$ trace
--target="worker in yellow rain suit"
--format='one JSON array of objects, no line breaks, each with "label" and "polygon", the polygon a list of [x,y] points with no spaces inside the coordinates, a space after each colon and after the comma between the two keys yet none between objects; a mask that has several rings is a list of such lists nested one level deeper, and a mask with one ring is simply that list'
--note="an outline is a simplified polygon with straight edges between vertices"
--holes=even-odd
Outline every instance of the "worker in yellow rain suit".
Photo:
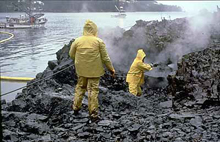
[{"label": "worker in yellow rain suit", "polygon": [[128,82],[129,88],[129,92],[134,95],[137,96],[141,96],[142,93],[140,85],[144,84],[144,71],[148,71],[152,70],[152,66],[144,63],[144,58],[145,60],[146,55],[143,50],[144,49],[140,49],[137,51],[137,55],[130,68],[129,72],[127,73],[126,82]]},{"label": "worker in yellow rain suit", "polygon": [[96,24],[90,20],[86,20],[83,30],[83,36],[80,37],[75,39],[75,40],[72,44],[69,53],[70,57],[74,60],[76,72],[78,77],[78,81],[75,89],[75,93],[73,105],[74,114],[78,114],[78,111],[81,109],[82,103],[83,98],[86,91],[88,91],[88,106],[90,117],[92,120],[96,120],[98,117],[98,102],[99,84],[100,78],[105,72],[103,65],[104,64],[114,77],[115,71],[115,70],[111,62],[104,43],[101,39],[97,37],[97,32],[98,32]]}]

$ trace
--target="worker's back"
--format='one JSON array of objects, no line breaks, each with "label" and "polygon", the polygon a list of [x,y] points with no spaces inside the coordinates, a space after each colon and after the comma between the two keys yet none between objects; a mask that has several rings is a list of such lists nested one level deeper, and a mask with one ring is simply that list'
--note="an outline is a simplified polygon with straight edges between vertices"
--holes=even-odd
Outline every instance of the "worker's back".
[{"label": "worker's back", "polygon": [[76,49],[75,58],[75,64],[77,73],[79,76],[90,77],[99,77],[103,75],[104,73],[104,68],[103,68],[101,56],[100,51],[100,45],[103,44],[102,40],[94,36],[84,36],[77,38],[74,43]]}]

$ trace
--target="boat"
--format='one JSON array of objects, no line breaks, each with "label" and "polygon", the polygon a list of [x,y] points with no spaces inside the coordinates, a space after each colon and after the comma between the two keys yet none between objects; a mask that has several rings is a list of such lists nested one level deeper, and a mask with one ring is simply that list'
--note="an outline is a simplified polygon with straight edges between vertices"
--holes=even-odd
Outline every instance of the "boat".
[{"label": "boat", "polygon": [[125,18],[126,16],[125,11],[122,5],[121,7],[120,5],[119,9],[115,4],[115,6],[119,13],[116,15],[111,15],[111,17],[120,18]]},{"label": "boat", "polygon": [[[13,4],[14,6],[25,12],[25,15],[20,15],[20,17],[12,17],[6,16],[6,22],[4,22],[0,23],[0,28],[16,29],[29,28],[37,28],[44,27],[48,20],[45,18],[43,13],[34,13],[33,9],[37,10],[36,9],[36,8],[30,5],[30,6],[25,9],[20,9],[22,8],[15,4]],[[38,3],[42,4],[42,2],[40,1],[30,1],[30,4],[34,4]]]}]

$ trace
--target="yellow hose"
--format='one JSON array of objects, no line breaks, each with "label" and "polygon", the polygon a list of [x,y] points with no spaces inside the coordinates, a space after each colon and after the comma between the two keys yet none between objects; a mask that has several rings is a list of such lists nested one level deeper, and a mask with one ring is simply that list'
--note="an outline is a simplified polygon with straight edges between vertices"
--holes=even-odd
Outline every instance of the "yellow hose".
[{"label": "yellow hose", "polygon": [[0,34],[6,34],[10,35],[10,37],[6,39],[1,40],[0,43],[6,42],[7,41],[14,37],[14,34],[8,32],[4,32],[0,31]]},{"label": "yellow hose", "polygon": [[23,77],[10,77],[4,76],[0,76],[0,80],[13,81],[30,81],[34,79],[35,78]]}]

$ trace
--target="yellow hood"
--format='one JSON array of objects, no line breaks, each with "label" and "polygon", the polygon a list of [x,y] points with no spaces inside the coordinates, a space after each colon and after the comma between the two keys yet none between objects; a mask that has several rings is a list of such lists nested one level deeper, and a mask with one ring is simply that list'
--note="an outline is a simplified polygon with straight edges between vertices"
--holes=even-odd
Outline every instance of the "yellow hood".
[{"label": "yellow hood", "polygon": [[87,20],[85,23],[83,30],[83,35],[86,36],[92,36],[90,35],[94,36],[97,36],[98,28],[97,30],[97,25],[93,22],[91,20]]},{"label": "yellow hood", "polygon": [[145,59],[146,55],[143,50],[144,49],[139,49],[137,53],[136,59],[137,58],[141,60],[143,60],[144,57]]}]

